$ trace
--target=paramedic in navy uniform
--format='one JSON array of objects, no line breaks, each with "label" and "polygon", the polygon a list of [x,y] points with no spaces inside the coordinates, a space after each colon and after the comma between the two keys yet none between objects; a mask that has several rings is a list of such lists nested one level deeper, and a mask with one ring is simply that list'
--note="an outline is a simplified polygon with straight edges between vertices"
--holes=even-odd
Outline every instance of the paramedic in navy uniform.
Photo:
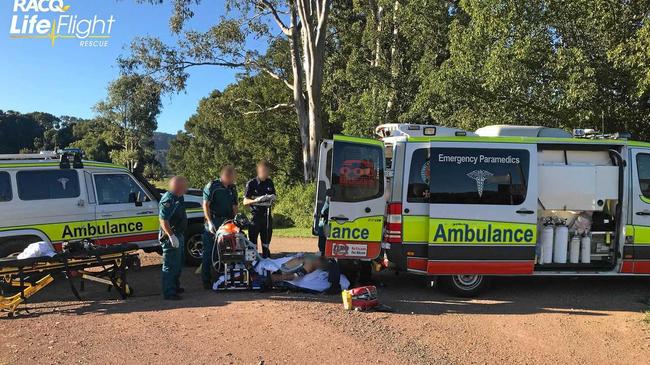
[{"label": "paramedic in navy uniform", "polygon": [[272,225],[271,206],[275,200],[276,191],[273,182],[270,178],[270,168],[267,161],[261,160],[257,165],[257,177],[247,182],[244,193],[243,205],[250,206],[252,214],[252,223],[249,229],[249,239],[257,245],[259,235],[262,245],[262,256],[267,259],[270,255],[270,243],[272,235]]}]

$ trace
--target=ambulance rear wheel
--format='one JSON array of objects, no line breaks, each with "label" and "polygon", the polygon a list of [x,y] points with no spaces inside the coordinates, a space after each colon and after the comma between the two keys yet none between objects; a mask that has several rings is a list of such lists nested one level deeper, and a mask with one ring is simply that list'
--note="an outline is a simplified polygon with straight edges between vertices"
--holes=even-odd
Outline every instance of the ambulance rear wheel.
[{"label": "ambulance rear wheel", "polygon": [[481,275],[455,275],[451,276],[443,276],[438,279],[443,288],[446,289],[456,296],[463,297],[473,297],[477,296],[482,292],[489,287],[490,282],[489,277]]}]

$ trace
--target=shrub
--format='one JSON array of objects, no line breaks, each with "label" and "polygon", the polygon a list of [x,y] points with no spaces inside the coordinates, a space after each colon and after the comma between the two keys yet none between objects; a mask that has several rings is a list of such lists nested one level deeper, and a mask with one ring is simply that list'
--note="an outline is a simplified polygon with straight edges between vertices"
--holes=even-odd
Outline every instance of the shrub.
[{"label": "shrub", "polygon": [[283,186],[279,184],[276,187],[278,200],[273,210],[274,218],[274,226],[281,228],[292,227],[311,228],[313,220],[313,205],[315,197],[316,183],[298,184],[291,186]]}]

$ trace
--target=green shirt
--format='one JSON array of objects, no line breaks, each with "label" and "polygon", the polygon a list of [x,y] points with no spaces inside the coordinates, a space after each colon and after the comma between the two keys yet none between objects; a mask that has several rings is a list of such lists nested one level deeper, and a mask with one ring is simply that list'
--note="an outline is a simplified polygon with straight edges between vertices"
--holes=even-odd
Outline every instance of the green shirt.
[{"label": "green shirt", "polygon": [[159,218],[168,222],[172,230],[176,234],[183,234],[187,226],[187,217],[184,202],[184,197],[182,196],[178,197],[170,192],[166,192],[162,197],[159,204]]},{"label": "green shirt", "polygon": [[225,220],[234,218],[233,206],[237,206],[238,204],[236,187],[233,185],[227,186],[223,185],[219,179],[217,179],[207,184],[203,191],[203,198],[204,202],[209,202],[210,210],[210,215],[213,222],[218,228]]}]

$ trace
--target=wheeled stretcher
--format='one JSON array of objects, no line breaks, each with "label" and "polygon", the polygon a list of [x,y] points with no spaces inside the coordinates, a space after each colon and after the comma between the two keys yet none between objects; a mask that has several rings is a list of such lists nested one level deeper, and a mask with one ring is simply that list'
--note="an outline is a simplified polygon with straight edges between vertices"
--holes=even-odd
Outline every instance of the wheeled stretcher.
[{"label": "wheeled stretcher", "polygon": [[82,299],[74,283],[72,278],[80,278],[80,289],[84,291],[84,281],[92,281],[107,285],[110,290],[113,286],[123,300],[133,292],[126,279],[126,270],[130,267],[139,267],[138,246],[133,244],[122,244],[70,253],[72,252],[59,253],[52,257],[41,257],[22,259],[0,258],[0,311],[7,312],[9,317],[13,317],[20,305],[54,281],[53,275],[60,273],[68,280],[71,290],[77,299]]}]

